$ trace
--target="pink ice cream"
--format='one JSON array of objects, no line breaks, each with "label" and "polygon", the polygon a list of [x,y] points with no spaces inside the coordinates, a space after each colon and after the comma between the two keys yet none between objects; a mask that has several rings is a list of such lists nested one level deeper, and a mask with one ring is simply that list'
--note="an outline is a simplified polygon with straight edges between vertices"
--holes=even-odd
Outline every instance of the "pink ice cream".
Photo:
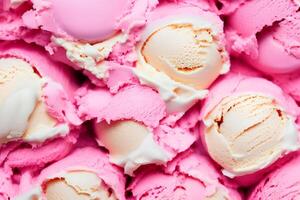
[{"label": "pink ice cream", "polygon": [[299,69],[300,65],[300,51],[299,47],[300,43],[300,21],[299,4],[292,0],[275,1],[267,0],[258,1],[253,0],[243,3],[229,18],[229,24],[227,34],[228,42],[228,46],[232,49],[234,53],[240,54],[252,65],[258,69],[266,73],[271,73],[275,74],[280,73],[286,73],[293,72]]},{"label": "pink ice cream", "polygon": [[223,172],[226,176],[237,179],[247,185],[259,180],[258,174],[263,171],[267,172],[269,170],[264,170],[291,152],[297,151],[300,147],[299,138],[299,131],[296,122],[297,117],[299,114],[299,108],[293,99],[282,91],[278,86],[263,78],[246,76],[242,74],[237,74],[233,73],[217,83],[212,89],[202,108],[201,117],[203,119],[202,136],[202,140],[206,147],[210,156],[220,165],[223,167]]},{"label": "pink ice cream", "polygon": [[70,2],[66,1],[46,0],[48,1],[33,1],[33,9],[26,12],[22,17],[26,26],[35,29],[40,29],[48,31],[57,36],[62,36],[68,38],[74,38],[75,40],[92,41],[101,41],[110,37],[118,31],[117,22],[126,10],[128,1],[112,0],[109,5],[102,0],[94,0],[87,3],[79,0]]},{"label": "pink ice cream", "polygon": [[300,86],[299,88],[300,82],[300,71],[296,71],[295,73],[273,76],[274,82],[278,84],[285,92],[291,95],[296,101],[300,102]]},{"label": "pink ice cream", "polygon": [[224,182],[220,182],[223,178],[222,176],[205,156],[189,151],[179,156],[167,165],[166,169],[145,169],[138,174],[129,188],[132,193],[133,199],[142,200],[171,199],[177,200],[182,199],[186,199],[221,200],[230,199],[235,200],[242,199],[241,195],[233,188],[233,185],[224,185]]},{"label": "pink ice cream", "polygon": [[98,149],[91,147],[85,147],[83,148],[77,149],[65,158],[43,169],[39,175],[35,177],[27,173],[22,175],[19,188],[12,197],[17,200],[20,199],[29,200],[33,198],[53,200],[58,198],[67,200],[73,197],[72,199],[92,199],[125,200],[125,178],[118,168],[109,163],[107,155]]},{"label": "pink ice cream", "polygon": [[193,109],[185,115],[173,116],[166,117],[166,110],[164,102],[156,92],[147,87],[134,84],[119,89],[115,94],[104,88],[94,88],[90,86],[83,87],[78,93],[77,102],[80,115],[86,119],[95,119],[94,124],[95,132],[98,143],[108,149],[110,153],[110,161],[124,168],[125,173],[133,175],[133,173],[139,166],[149,164],[164,164],[173,158],[179,153],[189,148],[197,138],[198,109]]},{"label": "pink ice cream", "polygon": [[[4,161],[6,166],[19,168],[31,166],[41,167],[47,163],[61,158],[69,152],[76,141],[78,130],[75,130],[76,126],[80,125],[81,121],[77,116],[75,107],[73,104],[73,95],[79,84],[74,80],[75,76],[70,70],[63,65],[53,61],[49,57],[41,48],[27,45],[23,43],[13,42],[5,43],[3,42],[0,47],[0,80],[1,84],[0,116],[1,124],[0,128],[1,142],[0,164]],[[54,151],[48,151],[54,147],[56,147]],[[28,143],[28,146],[21,143]]]},{"label": "pink ice cream", "polygon": [[13,194],[11,194],[16,188],[12,181],[10,177],[11,173],[7,173],[3,168],[0,168],[0,200],[8,200],[9,198]]},{"label": "pink ice cream", "polygon": [[300,197],[299,190],[300,189],[299,182],[300,179],[299,170],[300,159],[299,154],[295,159],[285,164],[280,168],[270,174],[259,183],[254,189],[251,193],[249,200],[270,199],[277,199],[284,200],[297,199]]},{"label": "pink ice cream", "polygon": [[232,13],[242,5],[246,0],[233,0],[235,1],[229,0],[208,0],[208,1],[210,4],[212,10],[220,15],[228,15]]}]

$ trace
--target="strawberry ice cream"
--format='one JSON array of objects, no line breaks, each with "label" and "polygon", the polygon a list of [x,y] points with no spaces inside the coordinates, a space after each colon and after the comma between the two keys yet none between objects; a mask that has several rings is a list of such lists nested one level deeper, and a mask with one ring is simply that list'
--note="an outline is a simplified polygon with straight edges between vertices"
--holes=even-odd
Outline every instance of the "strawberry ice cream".
[{"label": "strawberry ice cream", "polygon": [[210,162],[205,156],[196,154],[190,151],[179,156],[169,163],[167,167],[163,170],[152,168],[141,171],[135,178],[133,182],[129,187],[134,199],[142,200],[165,199],[193,199],[216,200],[223,200],[227,199],[238,200],[242,198],[240,194],[235,190],[233,186],[227,185],[229,186],[224,185],[220,180],[223,179],[221,174],[219,174]]},{"label": "strawberry ice cream", "polygon": [[291,199],[295,199],[299,198],[299,181],[300,179],[298,171],[300,162],[299,155],[297,157],[283,166],[272,173],[259,183],[254,189],[251,193],[249,200],[268,199],[279,199],[284,200]]},{"label": "strawberry ice cream", "polygon": [[252,0],[244,3],[229,17],[229,23],[227,35],[230,47],[234,52],[241,55],[256,68],[266,73],[289,73],[300,69],[300,36],[300,22],[299,3],[297,4],[294,0],[274,1],[265,0],[259,1]]}]

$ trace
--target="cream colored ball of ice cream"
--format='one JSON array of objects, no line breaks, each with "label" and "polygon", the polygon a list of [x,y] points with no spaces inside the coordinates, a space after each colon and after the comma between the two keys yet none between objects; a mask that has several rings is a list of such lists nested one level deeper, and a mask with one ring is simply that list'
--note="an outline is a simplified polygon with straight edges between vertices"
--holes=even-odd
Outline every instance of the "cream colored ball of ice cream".
[{"label": "cream colored ball of ice cream", "polygon": [[67,173],[62,177],[54,179],[49,180],[45,185],[45,195],[48,200],[98,200],[96,199],[105,200],[117,200],[115,194],[111,191],[109,189],[106,185],[95,173],[87,171],[72,171]]},{"label": "cream colored ball of ice cream", "polygon": [[49,116],[46,110],[46,107],[41,98],[43,82],[41,77],[35,72],[30,64],[18,58],[1,58],[0,61],[0,144],[13,140],[23,139],[26,140],[31,140],[31,138],[36,138],[36,134],[42,134],[47,130],[55,126],[56,120]]},{"label": "cream colored ball of ice cream", "polygon": [[130,120],[123,121],[119,121],[113,122],[109,124],[105,122],[102,122],[96,125],[96,136],[100,143],[104,145],[104,147],[108,149],[112,157],[125,157],[129,154],[137,149],[142,143],[145,139],[149,132],[145,126],[137,122]]},{"label": "cream colored ball of ice cream", "polygon": [[288,115],[272,98],[260,95],[252,94],[243,94],[245,95],[233,96],[224,98],[208,115],[205,119],[204,137],[209,155],[219,164],[224,168],[224,174],[233,177],[253,173],[268,166],[274,162],[285,153],[299,149],[298,137],[298,132],[294,123]]},{"label": "cream colored ball of ice cream", "polygon": [[111,162],[119,166],[124,167],[124,172],[127,174],[132,175],[133,173],[139,166],[149,164],[160,164],[164,163],[168,160],[168,156],[164,149],[157,144],[151,131],[149,131],[147,127],[141,123],[131,120],[119,120],[121,121],[116,121],[109,124],[103,121],[95,125],[96,138],[100,145],[104,146],[109,152]]},{"label": "cream colored ball of ice cream", "polygon": [[[190,23],[174,24],[170,24],[159,28],[150,34],[140,46],[140,63],[144,62],[155,68],[156,70],[164,73],[175,81],[179,82],[197,89],[206,89],[221,73],[224,67],[224,62],[222,56],[222,49],[220,49],[218,42],[212,33],[212,30],[208,28],[199,28]],[[142,68],[143,64],[136,66]]]}]

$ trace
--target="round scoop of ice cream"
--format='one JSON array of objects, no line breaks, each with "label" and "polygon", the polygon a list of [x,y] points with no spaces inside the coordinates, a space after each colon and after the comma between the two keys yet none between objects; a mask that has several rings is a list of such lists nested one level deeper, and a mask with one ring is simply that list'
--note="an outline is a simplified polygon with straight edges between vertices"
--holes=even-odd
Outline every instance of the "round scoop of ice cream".
[{"label": "round scoop of ice cream", "polygon": [[299,166],[300,162],[299,155],[290,162],[286,163],[278,169],[270,174],[259,183],[250,194],[249,200],[270,199],[279,200],[284,200],[299,199],[300,195],[299,193],[300,187],[299,180],[300,182]]},{"label": "round scoop of ice cream", "polygon": [[90,42],[102,41],[114,35],[118,30],[118,21],[126,11],[128,2],[127,0],[113,0],[108,3],[103,0],[91,0],[87,2],[80,0],[69,1],[67,0],[47,0],[43,2],[37,1],[33,1],[33,9],[26,11],[22,18],[24,25],[32,29],[40,29],[51,32],[54,36],[62,36],[65,38],[72,38],[75,40],[92,41]]},{"label": "round scoop of ice cream", "polygon": [[[299,131],[296,122],[297,117],[300,111],[298,106],[294,100],[284,92],[280,87],[265,79],[257,77],[253,77],[234,72],[228,75],[213,86],[209,95],[203,104],[200,118],[203,119],[201,131],[202,141],[212,159],[223,167],[223,173],[227,176],[235,179],[245,185],[253,184],[255,181],[259,181],[268,169],[272,169],[278,163],[290,157],[286,154],[296,151],[300,148],[299,138]],[[261,177],[256,176],[261,175]]]},{"label": "round scoop of ice cream", "polygon": [[140,171],[133,181],[129,188],[132,193],[134,199],[152,200],[167,199],[175,199],[173,200],[187,199],[196,200],[194,199],[211,200],[226,200],[230,199],[235,200],[241,199],[241,197],[237,191],[231,186],[227,187],[221,183],[222,177],[205,156],[188,151],[188,152],[181,155],[167,165],[165,169],[147,169]]},{"label": "round scoop of ice cream", "polygon": [[[222,21],[215,15],[193,7],[183,7],[176,8],[176,6],[166,5],[153,12],[148,24],[145,29],[137,49],[138,55],[138,60],[135,72],[140,79],[142,83],[152,86],[159,91],[167,103],[169,111],[184,111],[194,103],[205,96],[205,91],[218,76],[227,72],[229,68],[228,56],[222,43]],[[178,16],[173,14],[178,12]]]},{"label": "round scoop of ice cream", "polygon": [[77,81],[73,72],[63,64],[52,61],[43,49],[32,44],[29,45],[20,41],[16,42],[1,42],[0,49],[0,150],[0,165],[5,163],[7,169],[20,169],[33,167],[37,170],[42,168],[46,165],[67,155],[72,149],[77,140],[78,131],[75,127],[82,123],[78,117],[73,102],[73,96],[75,91],[78,87]]},{"label": "round scoop of ice cream", "polygon": [[[71,199],[78,200],[103,199],[112,200],[124,200],[125,183],[125,179],[119,169],[111,164],[109,162],[107,155],[96,148],[86,146],[82,148],[77,149],[66,157],[54,163],[42,170],[40,174],[36,177],[29,177],[24,174],[21,175],[21,182],[20,187],[14,199],[18,200],[25,199],[42,199],[53,200],[58,199],[67,200]],[[23,184],[24,181],[28,184]]]},{"label": "round scoop of ice cream", "polygon": [[300,19],[299,4],[292,0],[274,2],[269,0],[259,1],[252,0],[244,3],[229,17],[229,38],[233,39],[233,44],[229,44],[233,50],[240,53],[242,52],[244,59],[256,68],[266,73],[273,73],[273,74],[294,72],[300,69],[300,50],[299,46],[300,42]]},{"label": "round scoop of ice cream", "polygon": [[111,191],[110,193],[106,185],[95,173],[87,171],[72,171],[67,173],[62,177],[58,179],[53,179],[44,184],[45,195],[48,200],[57,200],[55,199],[67,200],[71,199],[76,200],[84,200],[97,199],[113,200],[117,200],[116,196]]},{"label": "round scoop of ice cream", "polygon": [[294,123],[289,117],[272,98],[260,95],[250,94],[224,98],[211,112],[206,119],[213,123],[205,128],[205,142],[209,153],[212,158],[223,167],[228,174],[241,175],[248,174],[254,172],[259,168],[263,168],[281,156],[286,149],[296,150],[298,146],[297,140],[298,132]]},{"label": "round scoop of ice cream", "polygon": [[219,48],[210,29],[198,28],[191,23],[182,24],[178,23],[178,24],[170,22],[170,24],[156,30],[146,39],[141,48],[141,53],[146,63],[154,67],[157,71],[161,71],[167,75],[172,79],[176,81],[190,86],[196,89],[206,89],[216,78],[222,69],[223,63],[222,57],[219,51]]},{"label": "round scoop of ice cream", "polygon": [[0,133],[0,143],[5,143],[12,140],[17,140],[21,139],[30,141],[40,137],[38,135],[45,135],[50,137],[57,134],[66,134],[69,128],[65,125],[56,128],[57,121],[47,113],[46,106],[42,99],[42,88],[44,83],[42,78],[37,74],[29,63],[17,58],[0,58]]},{"label": "round scoop of ice cream", "polygon": [[109,124],[104,121],[99,123],[95,123],[95,131],[97,140],[99,144],[109,150],[111,162],[123,167],[126,174],[132,174],[139,166],[153,163],[154,164],[160,164],[164,163],[169,159],[166,153],[156,142],[153,138],[153,134],[148,130],[146,126],[132,120],[125,120],[121,121],[116,121]]}]

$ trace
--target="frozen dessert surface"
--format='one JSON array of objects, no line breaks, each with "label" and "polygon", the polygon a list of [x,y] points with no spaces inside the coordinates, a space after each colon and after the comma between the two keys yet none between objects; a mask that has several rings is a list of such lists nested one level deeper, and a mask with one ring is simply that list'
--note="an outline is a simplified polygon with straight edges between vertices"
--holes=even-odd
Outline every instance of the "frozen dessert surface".
[{"label": "frozen dessert surface", "polygon": [[1,80],[0,91],[1,89],[0,102],[1,107],[0,112],[1,127],[0,130],[1,140],[0,138],[1,143],[5,143],[9,141],[16,140],[34,141],[36,142],[43,141],[49,138],[59,135],[64,135],[68,133],[69,129],[68,125],[61,125],[57,126],[57,122],[55,119],[48,115],[45,104],[42,99],[42,94],[43,80],[39,75],[35,73],[31,65],[21,59],[13,58],[0,58],[0,65]]},{"label": "frozen dessert surface", "polygon": [[234,186],[226,186],[219,182],[222,178],[221,174],[218,174],[211,162],[204,156],[198,155],[191,152],[186,152],[178,157],[168,164],[165,171],[157,169],[150,169],[142,171],[137,175],[129,188],[130,188],[135,199],[177,199],[198,199],[213,200],[217,199],[222,200],[229,199],[242,199],[238,192],[234,188]]},{"label": "frozen dessert surface", "polygon": [[29,179],[30,184],[28,185],[22,184],[19,190],[19,194],[16,195],[16,199],[30,199],[34,197],[43,198],[48,197],[46,198],[54,199],[59,196],[64,199],[68,199],[73,194],[75,199],[97,199],[102,198],[112,200],[119,199],[124,200],[125,179],[118,168],[109,163],[108,158],[101,150],[91,147],[83,147],[85,148],[76,149],[66,157],[56,162],[42,170],[40,174]]},{"label": "frozen dessert surface", "polygon": [[[183,112],[190,108],[197,101],[204,98],[206,94],[206,90],[215,79],[221,74],[228,72],[229,68],[229,62],[227,53],[224,47],[222,27],[223,25],[218,16],[210,12],[204,11],[196,7],[178,6],[163,6],[154,11],[150,15],[149,23],[143,32],[142,38],[137,47],[138,58],[135,73],[143,84],[148,85],[156,89],[165,101],[169,113]],[[184,11],[190,15],[183,15]]]},{"label": "frozen dessert surface", "polygon": [[251,193],[249,200],[266,199],[266,198],[271,199],[283,199],[281,200],[295,199],[299,198],[299,190],[300,186],[299,183],[300,177],[298,169],[300,160],[299,159],[299,154],[297,157],[291,161],[285,164],[280,168],[273,172],[260,182]]},{"label": "frozen dessert surface", "polygon": [[169,159],[167,152],[160,146],[157,143],[154,139],[153,133],[145,126],[139,123],[130,120],[124,121],[117,121],[110,124],[103,122],[95,125],[96,138],[100,145],[105,147],[109,150],[110,156],[110,161],[120,166],[124,167],[124,173],[132,175],[134,171],[141,165],[153,164],[162,164],[166,163]]},{"label": "frozen dessert surface", "polygon": [[299,131],[296,122],[297,117],[299,114],[299,108],[295,101],[289,96],[283,92],[281,88],[268,80],[258,77],[252,77],[248,75],[240,74],[233,72],[213,86],[210,93],[203,106],[201,117],[203,120],[203,126],[201,130],[202,141],[213,159],[223,167],[223,173],[227,176],[232,178],[247,175],[254,175],[271,165],[287,154],[298,150],[300,146],[298,138]]},{"label": "frozen dessert surface", "polygon": [[239,95],[241,96],[228,97],[222,100],[220,104],[215,108],[211,112],[205,120],[213,122],[205,128],[205,142],[207,146],[209,154],[225,169],[224,173],[236,175],[243,175],[247,173],[252,173],[267,166],[279,157],[286,151],[296,151],[299,147],[298,136],[298,131],[294,122],[271,98],[259,95],[251,94]]},{"label": "frozen dessert surface", "polygon": [[66,174],[62,177],[56,180],[54,179],[47,182],[44,187],[46,188],[45,191],[47,200],[54,200],[58,199],[67,200],[71,198],[75,200],[86,200],[94,198],[104,199],[111,200],[115,200],[117,199],[113,193],[111,194],[105,189],[106,185],[99,179],[97,175],[92,172],[84,171],[71,171]]},{"label": "frozen dessert surface", "polygon": [[238,8],[234,13],[230,15],[227,36],[229,43],[231,49],[239,54],[256,68],[266,73],[271,73],[273,74],[294,72],[299,69],[300,60],[299,57],[299,45],[300,39],[299,35],[300,31],[299,24],[299,4],[292,0],[284,1],[273,1],[269,0],[259,1],[251,0],[253,1],[247,1]]}]

